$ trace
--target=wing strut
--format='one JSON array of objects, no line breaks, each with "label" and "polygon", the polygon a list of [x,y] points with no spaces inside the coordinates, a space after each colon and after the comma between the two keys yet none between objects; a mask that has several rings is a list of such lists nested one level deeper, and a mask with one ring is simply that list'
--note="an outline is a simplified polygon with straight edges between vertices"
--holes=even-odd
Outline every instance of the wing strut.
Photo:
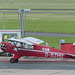
[{"label": "wing strut", "polygon": [[18,49],[15,43],[13,42],[15,47],[16,47],[18,52],[20,55],[21,57],[22,55]]}]

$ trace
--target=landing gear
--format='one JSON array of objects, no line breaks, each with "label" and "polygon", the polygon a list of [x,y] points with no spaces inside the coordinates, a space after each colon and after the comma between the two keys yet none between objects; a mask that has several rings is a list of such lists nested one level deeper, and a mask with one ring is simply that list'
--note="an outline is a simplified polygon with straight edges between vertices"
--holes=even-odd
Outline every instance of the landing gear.
[{"label": "landing gear", "polygon": [[10,59],[10,63],[18,63],[18,59],[22,56],[16,55],[14,55],[14,57]]},{"label": "landing gear", "polygon": [[18,59],[11,58],[10,61],[10,63],[18,63]]}]

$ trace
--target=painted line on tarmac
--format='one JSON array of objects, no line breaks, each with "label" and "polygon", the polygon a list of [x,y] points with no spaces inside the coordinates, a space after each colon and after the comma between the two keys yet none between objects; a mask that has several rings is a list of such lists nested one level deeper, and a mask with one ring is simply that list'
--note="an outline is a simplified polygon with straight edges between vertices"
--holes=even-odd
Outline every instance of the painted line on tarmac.
[{"label": "painted line on tarmac", "polygon": [[[19,62],[75,62],[75,61],[24,61],[20,60]],[[0,60],[0,62],[9,62],[9,60]]]},{"label": "painted line on tarmac", "polygon": [[75,61],[18,61],[21,62],[75,62]]}]

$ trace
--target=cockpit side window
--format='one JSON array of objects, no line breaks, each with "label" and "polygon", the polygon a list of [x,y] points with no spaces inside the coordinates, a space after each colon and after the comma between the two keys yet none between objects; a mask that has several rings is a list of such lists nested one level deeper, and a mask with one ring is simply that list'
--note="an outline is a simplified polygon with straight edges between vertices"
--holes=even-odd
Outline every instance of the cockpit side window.
[{"label": "cockpit side window", "polygon": [[35,47],[33,45],[29,45],[24,43],[18,42],[11,42],[12,45],[18,47],[26,48],[33,49]]},{"label": "cockpit side window", "polygon": [[18,42],[11,42],[12,45],[18,47],[22,47],[22,43]]},{"label": "cockpit side window", "polygon": [[27,45],[26,43],[25,48],[33,49],[35,47],[32,45]]}]

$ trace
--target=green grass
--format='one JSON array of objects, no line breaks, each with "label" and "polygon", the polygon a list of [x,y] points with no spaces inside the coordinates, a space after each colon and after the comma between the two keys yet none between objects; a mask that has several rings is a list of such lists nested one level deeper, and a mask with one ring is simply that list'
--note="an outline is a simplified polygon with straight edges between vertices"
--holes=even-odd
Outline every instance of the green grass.
[{"label": "green grass", "polygon": [[37,9],[35,8],[40,9],[40,8],[43,9],[56,8],[66,8],[64,9],[69,8],[75,8],[75,0],[13,0],[13,4],[11,6],[10,1],[12,0],[0,0],[0,8],[33,8]]},{"label": "green grass", "polygon": [[[75,22],[74,21],[50,21],[50,20],[42,20],[40,21],[40,20],[37,20],[37,21],[32,21],[32,20],[28,22],[26,27],[28,27],[26,28],[26,31],[33,31],[33,32],[52,32],[52,33],[75,33]],[[31,22],[31,24],[29,22]],[[32,22],[31,21],[32,21]],[[38,22],[39,22],[39,23]]]},{"label": "green grass", "polygon": [[[56,14],[27,14],[26,19],[26,31],[39,32],[45,32],[60,33],[75,33],[75,15],[68,15],[60,14],[62,15]],[[18,15],[16,14],[6,14],[5,19],[5,29],[18,29]],[[3,27],[3,18],[4,17],[0,16],[0,29],[4,28]],[[19,27],[21,27],[20,25]]]},{"label": "green grass", "polygon": [[46,32],[59,33],[75,33],[75,15],[61,14],[27,14],[26,27],[26,31],[40,32]]},{"label": "green grass", "polygon": [[75,38],[73,37],[49,37],[37,36],[33,36],[33,37],[46,41],[40,45],[45,45],[46,42],[48,42],[50,47],[54,47],[58,49],[60,49],[60,40],[63,39],[65,40],[65,43],[74,43],[75,42]]}]

